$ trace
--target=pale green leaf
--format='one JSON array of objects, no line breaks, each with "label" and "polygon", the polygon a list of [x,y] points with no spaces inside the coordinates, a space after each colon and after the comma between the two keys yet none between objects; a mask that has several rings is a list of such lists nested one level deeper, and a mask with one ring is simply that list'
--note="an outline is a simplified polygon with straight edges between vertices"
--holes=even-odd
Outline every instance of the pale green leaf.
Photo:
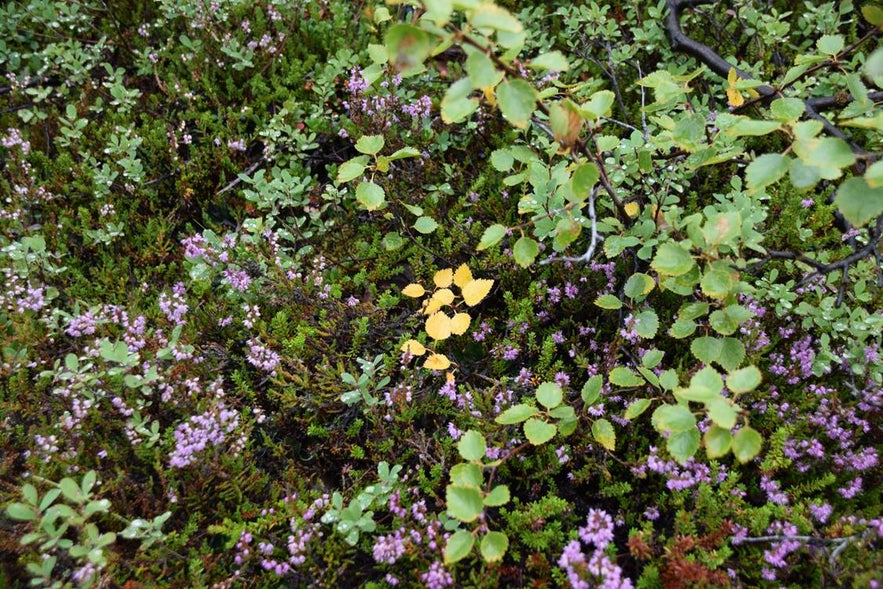
[{"label": "pale green leaf", "polygon": [[555,50],[541,54],[531,60],[528,64],[530,68],[537,70],[549,70],[562,72],[569,70],[569,64],[567,58],[559,51]]},{"label": "pale green leaf", "polygon": [[446,491],[446,500],[448,513],[453,517],[463,522],[467,522],[475,521],[483,511],[484,507],[480,490],[478,487],[470,486],[448,485]]},{"label": "pale green leaf", "polygon": [[858,227],[863,226],[883,213],[883,186],[872,188],[864,177],[856,177],[844,181],[838,189],[835,203],[842,214],[851,224]]},{"label": "pale green leaf", "polygon": [[372,182],[361,182],[356,188],[355,195],[356,199],[363,207],[369,211],[377,210],[385,206],[385,193],[382,187]]},{"label": "pale green leaf", "polygon": [[698,429],[694,427],[691,429],[671,434],[666,441],[666,447],[668,451],[679,463],[683,464],[692,457],[693,457],[700,447],[700,434]]},{"label": "pale green leaf", "polygon": [[485,455],[487,449],[486,440],[482,434],[474,430],[469,430],[463,434],[458,443],[458,451],[463,459],[469,461],[480,461]]},{"label": "pale green leaf", "polygon": [[713,459],[721,457],[727,454],[730,450],[732,438],[729,429],[725,429],[715,425],[709,428],[704,435],[704,445],[706,450],[706,454],[709,459]]},{"label": "pale green leaf", "polygon": [[507,535],[498,531],[490,531],[482,537],[480,545],[480,550],[483,560],[488,563],[495,563],[501,561],[508,548],[509,542]]},{"label": "pale green leaf", "polygon": [[520,423],[537,414],[538,410],[532,406],[524,404],[517,404],[507,409],[495,418],[495,422],[503,425]]},{"label": "pale green leaf", "polygon": [[594,375],[584,384],[581,390],[581,398],[587,407],[593,405],[600,396],[603,383],[603,378],[599,375]]},{"label": "pale green leaf", "polygon": [[361,153],[368,155],[375,155],[382,149],[385,143],[384,139],[382,135],[367,135],[359,138],[355,145],[355,149]]},{"label": "pale green leaf", "polygon": [[733,371],[728,374],[726,382],[727,388],[734,393],[739,394],[751,391],[761,384],[762,378],[760,370],[756,366],[752,365]]},{"label": "pale green leaf", "polygon": [[536,92],[532,85],[520,79],[506,81],[499,84],[496,89],[498,104],[503,115],[514,127],[525,129],[535,108],[536,100]]},{"label": "pale green leaf", "polygon": [[675,405],[663,404],[653,412],[651,420],[655,429],[661,433],[667,431],[675,433],[694,429],[696,425],[696,418],[687,407],[680,405]]},{"label": "pale green leaf", "polygon": [[499,243],[507,233],[508,229],[503,225],[497,223],[486,228],[477,247],[477,251],[482,251]]},{"label": "pale green leaf", "polygon": [[761,436],[757,431],[747,426],[740,429],[735,435],[732,440],[732,450],[734,455],[740,462],[745,463],[757,456],[761,450],[763,441]]},{"label": "pale green leaf", "polygon": [[504,505],[510,501],[510,492],[508,486],[504,484],[494,487],[484,498],[484,505],[488,507],[498,507]]},{"label": "pale green leaf", "polygon": [[512,250],[514,258],[517,264],[523,268],[526,268],[533,264],[539,252],[539,244],[533,239],[527,236],[523,236],[515,242]]},{"label": "pale green leaf", "polygon": [[536,394],[536,399],[540,404],[548,409],[551,409],[560,405],[563,399],[563,390],[558,384],[551,382],[543,382],[537,387]]},{"label": "pale green leaf", "polygon": [[369,160],[368,156],[363,155],[354,158],[340,165],[336,179],[337,183],[346,183],[360,176],[364,173],[367,164]]},{"label": "pale green leaf", "polygon": [[417,231],[423,234],[429,234],[433,232],[438,228],[438,224],[433,218],[426,216],[420,216],[416,221],[413,226]]},{"label": "pale green leaf", "polygon": [[444,564],[452,564],[457,562],[469,555],[474,545],[475,539],[469,530],[458,530],[449,537],[444,550]]},{"label": "pale green leaf", "polygon": [[594,304],[599,307],[603,309],[612,310],[616,310],[622,307],[622,302],[615,296],[611,294],[600,295],[595,301]]},{"label": "pale green leaf", "polygon": [[553,424],[548,423],[540,419],[534,418],[530,418],[524,424],[523,428],[525,436],[531,444],[536,446],[544,444],[553,438],[557,432],[557,427]]}]

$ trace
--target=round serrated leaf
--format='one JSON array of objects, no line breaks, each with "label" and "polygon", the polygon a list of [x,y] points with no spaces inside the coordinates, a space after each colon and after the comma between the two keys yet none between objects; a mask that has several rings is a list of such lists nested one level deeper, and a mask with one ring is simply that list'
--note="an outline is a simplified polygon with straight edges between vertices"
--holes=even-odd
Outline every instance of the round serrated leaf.
[{"label": "round serrated leaf", "polygon": [[655,337],[657,333],[659,325],[658,317],[655,311],[648,309],[637,314],[634,318],[634,322],[633,327],[636,333],[641,337],[645,339],[651,339]]},{"label": "round serrated leaf", "polygon": [[616,435],[612,424],[606,419],[602,418],[594,421],[592,425],[592,434],[595,440],[599,442],[603,447],[611,451],[615,450]]},{"label": "round serrated leaf", "polygon": [[651,349],[644,353],[641,359],[641,365],[646,368],[651,369],[656,367],[662,360],[664,356],[664,352],[660,350],[656,349]]},{"label": "round serrated leaf", "polygon": [[500,83],[496,89],[498,104],[504,118],[514,126],[520,129],[526,128],[536,104],[536,92],[532,85],[522,79],[514,79]]},{"label": "round serrated leaf", "polygon": [[469,461],[480,461],[485,455],[487,449],[486,440],[482,434],[474,430],[469,430],[463,434],[458,443],[458,450],[463,459]]},{"label": "round serrated leaf", "polygon": [[629,405],[626,410],[623,417],[628,420],[633,420],[645,412],[649,407],[652,402],[648,399],[638,399]]},{"label": "round serrated leaf", "polygon": [[719,396],[723,388],[723,380],[720,374],[713,368],[706,366],[693,375],[690,381],[687,394],[683,395],[685,399],[704,402],[708,400]]},{"label": "round serrated leaf", "polygon": [[480,550],[483,560],[489,563],[500,562],[507,551],[509,542],[506,534],[496,531],[489,531],[482,539],[480,545]]},{"label": "round serrated leaf", "polygon": [[730,450],[732,438],[729,429],[725,429],[715,425],[709,428],[704,435],[704,444],[708,458],[713,459],[721,457],[727,454]]},{"label": "round serrated leaf", "polygon": [[504,225],[499,224],[495,224],[486,228],[476,249],[479,251],[486,249],[500,242],[506,234],[508,230]]},{"label": "round serrated leaf", "polygon": [[494,487],[484,498],[484,505],[488,507],[498,507],[504,505],[510,501],[510,492],[508,486],[503,484]]},{"label": "round serrated leaf", "polygon": [[589,379],[583,386],[581,390],[581,398],[587,407],[594,404],[599,397],[603,383],[603,379],[600,375],[596,375],[589,378]]},{"label": "round serrated leaf", "polygon": [[733,438],[731,446],[734,455],[740,462],[745,463],[749,461],[758,455],[762,447],[762,436],[751,427],[747,426],[740,429]]},{"label": "round serrated leaf", "polygon": [[625,285],[623,291],[626,296],[634,300],[642,300],[648,293],[652,291],[655,286],[655,281],[651,276],[639,272],[630,276]]},{"label": "round serrated leaf", "polygon": [[736,408],[729,399],[718,396],[709,400],[705,404],[707,413],[709,418],[717,425],[728,430],[733,428],[736,424],[737,414]]},{"label": "round serrated leaf", "polygon": [[696,418],[688,408],[681,405],[674,405],[664,404],[657,408],[652,415],[651,421],[655,429],[661,433],[667,431],[675,433],[694,429],[696,425]]},{"label": "round serrated leaf", "polygon": [[735,319],[723,310],[715,310],[709,316],[709,323],[716,332],[725,335],[732,335],[738,328],[739,324]]},{"label": "round serrated leaf", "polygon": [[346,183],[360,176],[364,173],[369,158],[366,156],[359,156],[345,162],[339,166],[336,179],[338,183]]},{"label": "round serrated leaf", "polygon": [[376,155],[383,147],[385,142],[382,135],[365,135],[358,139],[355,145],[355,149],[359,152],[368,155]]},{"label": "round serrated leaf", "polygon": [[595,301],[595,305],[603,309],[610,310],[619,310],[622,306],[622,302],[615,296],[611,294],[605,294],[598,297]]},{"label": "round serrated leaf", "polygon": [[563,392],[560,386],[555,383],[549,382],[544,382],[539,385],[536,392],[537,401],[546,408],[551,409],[560,405],[563,399]]},{"label": "round serrated leaf", "polygon": [[757,192],[774,183],[781,179],[788,171],[791,158],[780,154],[764,154],[759,156],[749,164],[745,171],[747,187],[752,192]]},{"label": "round serrated leaf", "polygon": [[526,437],[530,443],[537,446],[545,443],[552,439],[557,432],[557,427],[553,424],[548,423],[540,419],[535,418],[531,418],[524,422],[523,430]]},{"label": "round serrated leaf", "polygon": [[679,245],[672,243],[664,243],[659,247],[651,265],[659,274],[669,276],[679,276],[687,273],[693,268],[694,262],[690,253]]},{"label": "round serrated leaf", "polygon": [[698,451],[700,444],[700,434],[698,429],[695,427],[689,430],[671,434],[666,441],[666,447],[669,452],[679,463],[683,464],[693,456]]},{"label": "round serrated leaf", "polygon": [[495,418],[496,423],[506,425],[520,423],[537,414],[538,410],[532,406],[524,404],[518,404],[507,409]]},{"label": "round serrated leaf", "polygon": [[445,564],[452,564],[457,562],[469,555],[474,545],[475,537],[467,530],[459,530],[449,537],[444,550],[444,560]]},{"label": "round serrated leaf", "polygon": [[690,349],[693,355],[705,364],[709,364],[718,359],[721,353],[722,343],[718,338],[707,336],[703,336],[694,339],[691,343]]},{"label": "round serrated leaf", "polygon": [[682,339],[688,337],[694,333],[697,327],[696,321],[688,320],[690,321],[678,320],[671,325],[668,332],[670,336],[676,339]]},{"label": "round serrated leaf", "polygon": [[481,467],[475,463],[467,462],[455,464],[451,469],[450,475],[451,483],[458,486],[479,487],[483,484],[483,477]]},{"label": "round serrated leaf", "polygon": [[356,199],[366,210],[371,211],[377,210],[381,208],[385,205],[385,193],[382,187],[372,182],[360,182],[356,188],[355,195]]},{"label": "round serrated leaf", "polygon": [[728,389],[734,393],[740,394],[753,390],[761,383],[762,379],[760,370],[755,366],[751,365],[741,369],[728,373],[726,384]]},{"label": "round serrated leaf", "polygon": [[489,56],[485,53],[481,51],[473,51],[466,60],[465,69],[471,83],[474,88],[483,90],[494,87],[502,80],[504,75],[502,71],[498,70]]},{"label": "round serrated leaf", "polygon": [[523,268],[526,268],[533,264],[539,252],[539,247],[537,242],[533,239],[526,236],[521,236],[516,242],[513,247],[513,255],[517,264]]},{"label": "round serrated leaf", "polygon": [[731,371],[735,370],[742,363],[746,356],[745,346],[739,339],[731,337],[726,337],[721,340],[722,344],[720,354],[716,361],[724,370]]},{"label": "round serrated leaf", "polygon": [[438,224],[433,218],[426,216],[420,216],[416,221],[413,226],[417,231],[423,234],[429,234],[433,232],[438,228]]},{"label": "round serrated leaf", "polygon": [[883,213],[883,186],[872,188],[864,177],[856,177],[844,181],[838,189],[835,202],[843,216],[853,225],[857,227],[862,226]]},{"label": "round serrated leaf", "polygon": [[448,485],[446,491],[447,512],[453,517],[463,522],[471,522],[477,519],[483,510],[483,502],[480,489],[476,487],[470,486]]},{"label": "round serrated leaf", "polygon": [[639,386],[645,384],[645,380],[629,368],[617,366],[611,370],[608,377],[611,384],[622,387],[630,387]]}]

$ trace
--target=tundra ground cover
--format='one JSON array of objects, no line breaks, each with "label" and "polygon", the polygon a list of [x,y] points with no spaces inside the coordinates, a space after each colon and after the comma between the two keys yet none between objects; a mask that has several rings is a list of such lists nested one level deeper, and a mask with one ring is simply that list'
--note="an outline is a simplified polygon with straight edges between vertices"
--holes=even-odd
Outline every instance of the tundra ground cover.
[{"label": "tundra ground cover", "polygon": [[0,59],[5,73],[0,118],[0,295],[3,542],[0,586],[497,587],[876,586],[880,568],[881,283],[883,54],[878,46],[883,12],[877,4],[662,1],[635,8],[621,3],[433,1],[403,3],[265,1],[67,3],[35,0],[0,7]]}]

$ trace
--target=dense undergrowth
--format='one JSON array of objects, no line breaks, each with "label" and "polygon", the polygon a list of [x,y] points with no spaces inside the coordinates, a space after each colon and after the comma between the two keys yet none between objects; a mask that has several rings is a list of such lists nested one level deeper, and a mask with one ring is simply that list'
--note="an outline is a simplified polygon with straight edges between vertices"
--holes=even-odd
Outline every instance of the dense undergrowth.
[{"label": "dense undergrowth", "polygon": [[[883,207],[879,29],[883,9],[844,2],[743,1],[679,11],[681,2],[435,2],[392,4],[330,0],[91,2],[29,0],[0,6],[0,195],[0,347],[0,501],[0,586],[95,587],[543,587],[876,586],[882,568],[879,448],[882,393],[879,245]],[[718,73],[706,55],[681,53],[672,43],[673,26],[737,69]]]}]

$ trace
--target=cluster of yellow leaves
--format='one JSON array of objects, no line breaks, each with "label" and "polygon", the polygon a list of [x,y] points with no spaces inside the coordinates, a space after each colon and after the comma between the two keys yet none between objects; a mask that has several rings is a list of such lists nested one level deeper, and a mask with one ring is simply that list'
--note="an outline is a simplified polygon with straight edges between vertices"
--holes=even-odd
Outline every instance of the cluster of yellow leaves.
[{"label": "cluster of yellow leaves", "polygon": [[[458,287],[463,304],[469,307],[475,306],[487,296],[494,284],[494,279],[475,279],[466,264],[462,264],[457,270],[449,269],[440,270],[433,277],[434,289],[431,295],[423,301],[422,313],[427,316],[424,326],[427,335],[437,342],[442,341],[453,335],[462,335],[467,331],[471,322],[471,316],[465,312],[456,312],[454,308],[457,297],[451,287]],[[450,367],[451,361],[443,354],[431,352],[423,364],[425,368],[436,370],[444,370]],[[401,350],[413,356],[423,356],[429,350],[418,341],[411,339],[403,344]],[[427,294],[427,290],[420,284],[411,283],[402,290],[403,294],[412,298],[420,298]],[[444,309],[450,306],[454,312],[450,314]]]}]

